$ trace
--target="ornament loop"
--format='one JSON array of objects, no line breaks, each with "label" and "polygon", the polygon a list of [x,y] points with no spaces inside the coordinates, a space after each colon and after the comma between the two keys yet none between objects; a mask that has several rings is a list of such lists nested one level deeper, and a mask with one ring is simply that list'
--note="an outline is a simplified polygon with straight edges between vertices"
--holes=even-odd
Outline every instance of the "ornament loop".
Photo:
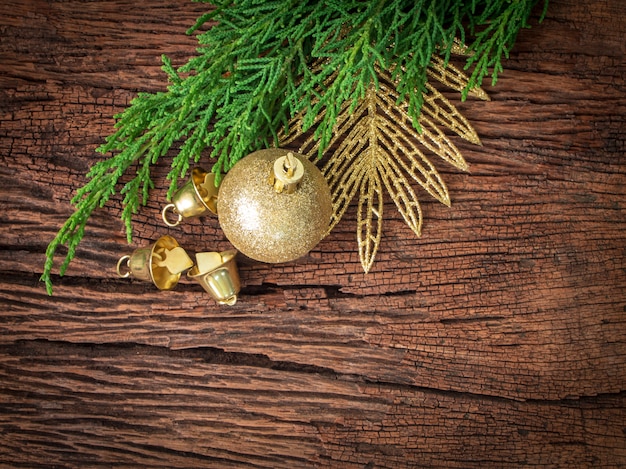
[{"label": "ornament loop", "polygon": [[[181,214],[176,211],[176,207],[175,204],[168,204],[163,208],[162,213],[162,218],[165,224],[170,227],[175,227],[179,225],[183,218]],[[174,222],[172,222],[167,218],[167,214],[169,211],[173,211],[177,216],[177,220]]]},{"label": "ornament loop", "polygon": [[[122,257],[121,257],[118,262],[116,268],[117,273],[119,277],[123,278],[127,278],[131,275],[129,263],[132,256],[126,255]],[[124,273],[121,272],[121,268],[125,260],[126,262],[126,266],[129,270]]]},{"label": "ornament loop", "polygon": [[235,305],[237,303],[237,299],[238,299],[237,295],[234,295],[224,300],[217,302],[220,304],[231,306]]}]

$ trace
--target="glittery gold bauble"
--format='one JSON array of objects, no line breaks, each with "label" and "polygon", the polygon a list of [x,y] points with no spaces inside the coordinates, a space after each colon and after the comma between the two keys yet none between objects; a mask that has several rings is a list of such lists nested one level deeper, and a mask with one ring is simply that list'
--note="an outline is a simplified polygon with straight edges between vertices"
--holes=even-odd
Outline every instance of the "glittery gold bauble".
[{"label": "glittery gold bauble", "polygon": [[253,259],[270,263],[288,262],[304,255],[317,245],[327,232],[332,212],[331,194],[327,183],[320,171],[305,157],[283,149],[268,149],[255,152],[238,161],[224,178],[220,185],[217,204],[219,222],[227,238],[243,254]]}]

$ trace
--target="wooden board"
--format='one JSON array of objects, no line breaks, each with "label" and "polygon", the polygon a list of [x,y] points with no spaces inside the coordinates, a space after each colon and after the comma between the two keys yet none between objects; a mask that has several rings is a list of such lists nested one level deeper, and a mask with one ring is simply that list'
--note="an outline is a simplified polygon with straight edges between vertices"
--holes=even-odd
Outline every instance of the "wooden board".
[{"label": "wooden board", "polygon": [[159,219],[166,192],[167,157],[155,169],[156,190],[136,218],[133,246],[126,245],[119,197],[95,214],[66,277],[55,277],[55,294],[49,298],[39,280],[46,246],[71,211],[69,200],[91,165],[103,157],[93,151],[113,129],[113,118],[138,92],[163,90],[166,84],[159,57],[167,53],[178,66],[194,53],[195,39],[183,33],[208,6],[187,1],[157,0],[147,6],[126,0],[49,2],[37,0],[0,4],[0,459],[7,467],[389,467],[626,467],[626,41],[626,7],[621,0],[552,0],[545,22],[522,32],[496,87],[486,89],[492,100],[456,103],[481,136],[482,147],[455,140],[471,167],[467,174],[439,164],[454,203],[449,209],[423,195],[425,223],[422,238],[415,238],[389,199],[386,203],[383,241],[372,271],[364,275],[358,259],[355,230],[356,207],[351,207],[335,230],[304,258],[287,264],[265,265],[240,257],[242,292],[235,307],[217,306],[197,284],[184,278],[174,292],[158,292],[151,284],[117,278],[114,267],[119,257],[170,233],[190,252],[231,248],[213,216],[167,229]]}]

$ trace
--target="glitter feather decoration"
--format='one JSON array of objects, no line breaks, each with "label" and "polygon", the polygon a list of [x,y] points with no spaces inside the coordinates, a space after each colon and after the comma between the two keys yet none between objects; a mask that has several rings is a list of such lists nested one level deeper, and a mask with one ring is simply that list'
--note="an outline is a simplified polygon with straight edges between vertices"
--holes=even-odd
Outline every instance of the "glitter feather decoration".
[{"label": "glitter feather decoration", "polygon": [[[426,154],[433,153],[460,170],[467,170],[467,163],[459,151],[442,129],[448,129],[469,142],[480,145],[478,136],[465,117],[428,81],[423,96],[423,105],[419,120],[419,132],[413,125],[405,102],[400,104],[391,73],[378,69],[378,83],[370,85],[356,107],[347,101],[341,108],[328,149],[319,161],[324,162],[322,171],[331,189],[333,202],[333,212],[329,232],[341,219],[354,197],[358,192],[357,217],[357,239],[360,261],[366,274],[371,269],[381,241],[383,216],[383,188],[387,191],[406,223],[417,236],[421,236],[422,214],[419,201],[410,180],[414,181],[433,197],[449,207],[451,202],[446,185]],[[427,72],[429,77],[448,87],[460,92],[467,87],[468,77],[450,63],[446,64],[438,56],[434,56]],[[295,130],[288,135],[279,136],[281,146],[285,147],[302,137],[303,115],[298,115],[290,123],[289,128]],[[318,157],[319,141],[308,131],[307,137],[298,151],[312,159]],[[481,88],[473,88],[468,94],[483,100],[490,99]],[[324,117],[321,112],[316,122]]]}]

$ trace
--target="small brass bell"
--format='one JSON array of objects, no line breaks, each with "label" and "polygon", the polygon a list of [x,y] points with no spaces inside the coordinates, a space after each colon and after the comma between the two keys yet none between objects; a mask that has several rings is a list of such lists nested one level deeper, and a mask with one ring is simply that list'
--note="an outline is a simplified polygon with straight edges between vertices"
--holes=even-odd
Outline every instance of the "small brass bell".
[{"label": "small brass bell", "polygon": [[[218,190],[215,186],[214,174],[198,167],[193,169],[189,181],[182,186],[172,197],[172,202],[164,207],[162,211],[162,218],[165,224],[171,227],[177,226],[183,219],[187,218],[200,216],[209,211],[213,213],[217,213],[217,198]],[[167,214],[171,211],[177,215],[177,219],[171,222]]]},{"label": "small brass bell", "polygon": [[197,263],[187,273],[188,278],[196,280],[219,304],[234,305],[237,300],[237,295],[241,288],[239,275],[235,260],[237,253],[236,249],[219,253],[217,252],[203,252],[195,254]]},{"label": "small brass bell", "polygon": [[219,189],[217,208],[219,222],[227,238],[240,252],[253,259],[269,263],[288,262],[306,254],[317,245],[327,232],[332,212],[331,194],[327,182],[317,167],[304,156],[282,149],[275,148],[257,151],[247,156],[234,165],[223,179]]},{"label": "small brass bell", "polygon": [[[137,249],[130,255],[123,256],[117,263],[117,274],[123,278],[133,277],[145,281],[152,282],[160,290],[171,290],[177,285],[182,272],[190,268],[194,263],[184,250],[172,236],[165,235],[149,246]],[[122,272],[124,264],[127,270]]]}]

